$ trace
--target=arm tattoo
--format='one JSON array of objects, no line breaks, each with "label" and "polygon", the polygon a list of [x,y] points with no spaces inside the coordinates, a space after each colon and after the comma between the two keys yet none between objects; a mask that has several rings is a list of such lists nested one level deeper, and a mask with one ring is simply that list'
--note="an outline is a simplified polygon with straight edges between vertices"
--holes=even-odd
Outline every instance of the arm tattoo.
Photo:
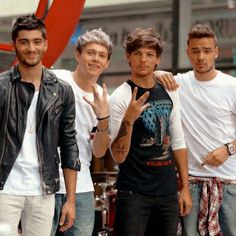
[{"label": "arm tattoo", "polygon": [[114,150],[117,155],[121,154],[122,155],[123,155],[127,153],[127,151],[124,144],[123,145],[119,144],[116,144],[118,145],[114,148],[116,149]]},{"label": "arm tattoo", "polygon": [[127,132],[125,123],[126,122],[122,121],[120,129],[118,135],[116,139],[118,139],[127,135],[128,132]]},{"label": "arm tattoo", "polygon": [[119,139],[126,136],[128,133],[126,127],[126,125],[124,121],[122,121],[120,129],[118,134],[115,140],[116,145],[115,150],[114,150],[117,155],[121,155],[119,154],[123,155],[127,153],[127,149],[125,144],[121,144],[119,143]]}]

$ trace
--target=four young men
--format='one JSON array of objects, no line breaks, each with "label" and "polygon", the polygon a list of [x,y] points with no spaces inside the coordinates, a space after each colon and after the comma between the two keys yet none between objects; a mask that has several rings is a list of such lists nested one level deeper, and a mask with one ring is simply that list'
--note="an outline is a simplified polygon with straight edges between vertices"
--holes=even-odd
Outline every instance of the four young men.
[{"label": "four young men", "polygon": [[[36,235],[50,235],[54,208],[54,194],[59,188],[58,164],[60,160],[64,172],[65,188],[63,182],[60,193],[56,195],[56,203],[52,235],[54,236],[58,221],[65,235],[91,235],[94,221],[93,196],[93,187],[89,170],[92,153],[98,158],[104,155],[110,143],[108,121],[111,113],[111,151],[114,158],[119,163],[119,172],[117,182],[118,191],[116,204],[115,235],[176,235],[178,214],[184,216],[184,230],[186,235],[204,235],[208,234],[231,235],[235,232],[235,211],[236,165],[235,116],[236,108],[234,94],[236,84],[233,78],[215,69],[215,59],[218,55],[215,34],[207,26],[195,25],[189,33],[187,53],[193,66],[193,72],[177,75],[181,102],[180,107],[177,93],[167,91],[153,80],[153,72],[160,61],[163,44],[158,34],[152,29],[136,29],[128,35],[125,47],[127,59],[131,68],[131,78],[114,92],[111,97],[109,113],[106,86],[101,87],[96,84],[98,77],[108,66],[112,48],[110,38],[100,29],[88,31],[78,39],[76,54],[77,66],[74,72],[60,70],[53,73],[69,83],[71,87],[42,66],[42,57],[47,48],[46,31],[43,23],[33,16],[19,17],[13,27],[12,36],[13,45],[19,62],[17,66],[0,75],[0,94],[2,98],[0,102],[0,136],[0,223],[10,223],[13,235],[17,235],[18,222],[21,218],[23,234]],[[189,190],[187,157],[180,117],[179,107],[181,112],[188,151],[189,168],[193,209]],[[175,164],[180,178],[180,195],[177,197],[177,184]],[[81,169],[79,173],[76,187],[76,173],[80,168],[77,143],[80,149]],[[169,80],[165,74],[160,79],[165,85]],[[76,202],[76,221],[71,229],[75,216],[75,200]],[[56,148],[60,146],[60,159]],[[77,135],[74,126],[74,118]]]}]

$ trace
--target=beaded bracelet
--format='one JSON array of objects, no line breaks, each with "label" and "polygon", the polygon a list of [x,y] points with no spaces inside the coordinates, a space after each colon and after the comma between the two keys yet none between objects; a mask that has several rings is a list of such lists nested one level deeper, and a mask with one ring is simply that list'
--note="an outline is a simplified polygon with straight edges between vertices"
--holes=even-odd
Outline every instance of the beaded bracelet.
[{"label": "beaded bracelet", "polygon": [[95,118],[99,121],[107,119],[111,116],[109,114],[108,116],[100,118],[99,117]]},{"label": "beaded bracelet", "polygon": [[99,129],[97,126],[97,132],[104,132],[108,130],[109,126],[109,124],[106,128],[102,129]]}]

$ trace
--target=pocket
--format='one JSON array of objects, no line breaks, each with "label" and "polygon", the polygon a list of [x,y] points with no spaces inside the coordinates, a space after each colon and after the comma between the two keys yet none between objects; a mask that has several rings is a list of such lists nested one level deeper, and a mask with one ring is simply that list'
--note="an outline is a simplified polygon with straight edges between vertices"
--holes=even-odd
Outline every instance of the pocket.
[{"label": "pocket", "polygon": [[133,197],[134,195],[135,194],[131,191],[125,190],[118,190],[117,195],[117,199],[121,199],[119,200],[124,199],[129,199]]},{"label": "pocket", "polygon": [[172,194],[169,196],[170,200],[174,202],[178,202],[178,193],[173,193],[175,194]]},{"label": "pocket", "polygon": [[55,114],[62,113],[63,108],[63,104],[61,103],[62,104],[54,105],[53,108],[53,113]]},{"label": "pocket", "polygon": [[223,190],[232,196],[235,196],[236,198],[236,184],[228,184],[230,185],[225,185],[225,190]]},{"label": "pocket", "polygon": [[200,194],[202,190],[202,184],[200,183],[190,183],[189,189],[190,187],[190,192],[191,196],[195,195],[196,194]]}]

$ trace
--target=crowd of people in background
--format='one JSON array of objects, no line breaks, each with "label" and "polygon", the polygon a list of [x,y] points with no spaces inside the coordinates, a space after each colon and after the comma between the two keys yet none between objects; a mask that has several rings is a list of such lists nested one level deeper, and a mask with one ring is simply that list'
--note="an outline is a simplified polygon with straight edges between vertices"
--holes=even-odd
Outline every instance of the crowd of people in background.
[{"label": "crowd of people in background", "polygon": [[115,218],[113,236],[173,236],[177,235],[196,236],[216,235],[235,236],[236,228],[236,79],[216,69],[215,64],[219,51],[215,32],[207,25],[193,25],[188,34],[186,53],[192,65],[192,70],[175,76],[168,72],[157,70],[165,45],[157,31],[151,28],[137,28],[129,32],[124,43],[126,59],[130,67],[130,78],[116,89],[109,98],[105,83],[101,87],[97,82],[99,77],[109,65],[113,45],[110,37],[101,29],[89,30],[78,37],[75,52],[76,67],[74,71],[62,70],[49,70],[43,66],[42,60],[48,44],[44,22],[33,15],[18,17],[12,28],[12,45],[19,63],[0,75],[0,225],[8,225],[9,235],[17,236],[19,221],[21,225],[22,235],[39,236],[56,236],[60,234],[67,236],[92,236],[95,218],[94,199],[94,189],[90,171],[91,158],[102,158],[108,149],[119,168],[116,184],[117,193],[115,207]]}]

